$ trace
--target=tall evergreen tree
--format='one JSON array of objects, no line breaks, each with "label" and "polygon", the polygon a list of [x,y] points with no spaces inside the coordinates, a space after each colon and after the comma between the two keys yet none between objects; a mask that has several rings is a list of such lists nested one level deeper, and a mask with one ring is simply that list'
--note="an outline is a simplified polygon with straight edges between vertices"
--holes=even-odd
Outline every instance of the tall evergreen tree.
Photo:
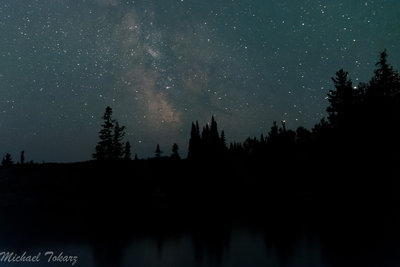
[{"label": "tall evergreen tree", "polygon": [[207,125],[203,127],[202,134],[200,152],[200,158],[205,159],[210,155],[211,144],[210,129],[208,124],[205,124]]},{"label": "tall evergreen tree", "polygon": [[227,146],[226,141],[225,132],[222,130],[221,132],[220,143],[222,150],[225,151],[227,150]]},{"label": "tall evergreen tree", "polygon": [[210,140],[210,144],[212,148],[218,148],[220,143],[219,135],[218,130],[217,122],[215,121],[214,116],[212,116],[211,121],[209,136]]},{"label": "tall evergreen tree", "polygon": [[[388,63],[386,50],[381,52],[379,61],[376,63],[377,68],[374,72],[374,76],[370,81],[366,89],[366,103],[365,107],[367,115],[365,128],[369,129],[367,138],[370,140],[375,140],[375,150],[382,155],[381,158],[383,158],[384,151],[384,147],[392,147],[390,156],[400,158],[397,152],[400,148],[400,142],[399,138],[400,132],[400,74]],[[370,125],[370,121],[378,121],[384,126],[384,130]]]},{"label": "tall evergreen tree", "polygon": [[400,93],[400,77],[398,72],[392,69],[394,68],[388,64],[387,59],[387,54],[385,49],[383,52],[381,52],[379,61],[376,64],[377,68],[374,72],[374,76],[371,80],[367,92],[369,98],[373,98],[392,97]]},{"label": "tall evergreen tree", "polygon": [[200,153],[201,145],[201,141],[200,132],[199,128],[198,121],[196,121],[196,124],[192,123],[191,134],[189,142],[188,154],[188,158],[191,159],[198,158]]},{"label": "tall evergreen tree", "polygon": [[207,123],[206,126],[203,127],[202,134],[202,141],[203,145],[209,146],[210,140],[211,140],[210,135],[210,129]]},{"label": "tall evergreen tree", "polygon": [[155,156],[156,158],[160,158],[162,153],[163,153],[160,149],[160,147],[158,143],[155,151]]},{"label": "tall evergreen tree", "polygon": [[335,126],[341,126],[348,123],[347,119],[352,117],[351,113],[355,102],[355,92],[353,88],[352,83],[350,79],[348,79],[348,72],[345,72],[342,68],[336,73],[336,77],[331,79],[334,82],[335,90],[330,90],[328,94],[328,100],[330,105],[327,109],[328,114],[329,114],[328,118],[331,124]]},{"label": "tall evergreen tree", "polygon": [[97,160],[105,160],[112,159],[113,151],[113,140],[114,122],[112,118],[112,111],[111,107],[107,106],[104,114],[102,118],[103,120],[102,128],[99,133],[99,136],[100,140],[97,145],[95,153],[93,154],[93,158]]},{"label": "tall evergreen tree", "polygon": [[123,157],[124,153],[123,145],[122,141],[125,135],[124,129],[125,131],[125,126],[119,126],[119,124],[116,120],[114,128],[113,141],[112,146],[113,144],[113,151],[112,158],[115,159],[120,159]]},{"label": "tall evergreen tree", "polygon": [[220,137],[219,135],[217,123],[213,115],[210,124],[206,124],[203,128],[200,136],[199,126],[196,120],[196,124],[192,123],[191,136],[189,142],[189,148],[188,159],[214,159],[219,157],[228,150],[226,144],[225,133]]},{"label": "tall evergreen tree", "polygon": [[131,160],[131,146],[129,141],[128,140],[125,144],[124,153],[124,159],[127,160]]},{"label": "tall evergreen tree", "polygon": [[20,164],[23,165],[25,164],[25,158],[24,151],[21,151],[20,158]]},{"label": "tall evergreen tree", "polygon": [[178,145],[175,142],[172,147],[172,151],[171,158],[176,159],[180,159],[180,156],[178,151],[179,149]]}]

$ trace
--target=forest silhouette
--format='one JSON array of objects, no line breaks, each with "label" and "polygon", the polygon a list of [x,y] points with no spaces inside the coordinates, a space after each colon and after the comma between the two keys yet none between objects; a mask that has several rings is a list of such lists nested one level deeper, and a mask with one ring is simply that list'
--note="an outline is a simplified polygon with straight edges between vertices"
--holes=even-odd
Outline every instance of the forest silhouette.
[{"label": "forest silhouette", "polygon": [[[196,259],[201,262],[206,251],[221,264],[223,251],[228,245],[234,223],[251,225],[253,229],[262,229],[267,247],[276,247],[280,261],[284,263],[294,249],[296,240],[305,227],[311,233],[319,231],[326,256],[338,266],[378,266],[367,257],[361,256],[362,265],[357,255],[372,254],[389,262],[399,254],[390,247],[394,235],[400,239],[398,228],[399,216],[400,139],[400,76],[387,61],[387,53],[382,51],[371,81],[354,85],[347,72],[340,69],[332,79],[333,86],[328,95],[327,118],[320,121],[310,130],[300,126],[295,130],[287,129],[285,121],[274,122],[268,133],[227,145],[225,132],[219,128],[213,115],[209,124],[200,127],[198,120],[192,123],[187,157],[182,159],[177,143],[172,144],[170,155],[155,143],[154,157],[140,160],[129,142],[124,140],[126,128],[113,119],[112,107],[106,107],[91,161],[65,164],[27,162],[25,152],[21,151],[19,162],[15,164],[9,152],[4,156],[0,170],[0,206],[3,215],[0,224],[10,237],[9,243],[20,242],[26,246],[37,247],[36,240],[51,240],[59,238],[64,243],[90,240],[94,245],[94,254],[97,266],[122,266],[122,258],[130,240],[147,233],[157,241],[160,256],[166,237],[183,235],[189,226],[191,230]],[[376,244],[379,240],[390,248],[376,252]]]},{"label": "forest silhouette", "polygon": [[187,158],[182,158],[177,143],[172,144],[170,157],[157,145],[152,159],[140,160],[129,142],[124,142],[125,128],[114,119],[111,107],[106,107],[92,161],[66,164],[49,163],[37,164],[25,161],[25,154],[22,150],[19,163],[14,163],[10,154],[4,156],[1,169],[2,196],[16,194],[21,199],[17,202],[5,199],[2,206],[13,207],[19,206],[52,208],[60,205],[94,214],[105,210],[117,214],[127,208],[145,211],[150,209],[189,210],[200,212],[214,212],[240,209],[257,212],[266,205],[277,208],[300,206],[321,207],[325,210],[340,207],[348,211],[355,207],[359,210],[366,209],[368,213],[380,211],[398,199],[399,182],[395,179],[400,173],[399,165],[400,85],[400,76],[387,61],[387,54],[385,50],[381,54],[370,82],[354,85],[347,72],[341,68],[332,79],[333,87],[328,94],[327,119],[323,119],[310,130],[300,126],[296,130],[286,129],[286,122],[274,122],[268,133],[252,138],[248,138],[242,143],[226,143],[225,131],[220,131],[213,115],[210,123],[200,128],[198,121],[192,122]]}]

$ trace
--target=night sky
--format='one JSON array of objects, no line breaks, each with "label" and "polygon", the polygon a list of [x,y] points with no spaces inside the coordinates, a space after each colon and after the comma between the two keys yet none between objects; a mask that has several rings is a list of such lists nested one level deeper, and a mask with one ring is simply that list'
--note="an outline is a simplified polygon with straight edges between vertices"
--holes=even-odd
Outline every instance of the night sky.
[{"label": "night sky", "polygon": [[101,0],[0,0],[0,157],[9,152],[17,162],[20,150],[25,150],[26,160],[53,162],[68,162],[89,160],[98,140],[101,118],[107,105],[112,106],[114,118],[127,127],[126,141],[132,143],[132,152],[143,158],[153,155],[158,142],[165,155],[170,155],[173,142],[179,144],[181,156],[186,156],[192,120],[204,125],[214,114],[220,130],[224,128],[228,142],[242,142],[248,137],[267,133],[273,121],[286,120],[288,128],[294,129],[301,125],[310,128],[324,116],[327,105],[326,94],[333,86],[330,78],[341,68],[347,70],[356,86],[360,80],[366,82],[371,78],[380,52],[386,47],[390,62],[397,70],[400,66],[400,0],[363,1],[355,0],[336,1],[232,0],[157,0],[135,1]]}]

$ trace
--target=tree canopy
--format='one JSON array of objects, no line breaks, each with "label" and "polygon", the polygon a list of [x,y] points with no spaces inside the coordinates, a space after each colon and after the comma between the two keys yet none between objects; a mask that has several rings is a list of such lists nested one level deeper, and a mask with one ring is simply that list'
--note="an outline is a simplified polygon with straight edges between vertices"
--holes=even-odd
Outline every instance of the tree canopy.
[{"label": "tree canopy", "polygon": [[107,106],[104,114],[102,118],[103,120],[102,128],[99,132],[99,141],[95,149],[95,153],[93,153],[93,158],[97,160],[115,160],[122,159],[128,152],[130,158],[130,148],[126,151],[126,143],[124,151],[124,145],[122,141],[125,135],[125,126],[120,126],[117,120],[112,119],[112,107]]}]

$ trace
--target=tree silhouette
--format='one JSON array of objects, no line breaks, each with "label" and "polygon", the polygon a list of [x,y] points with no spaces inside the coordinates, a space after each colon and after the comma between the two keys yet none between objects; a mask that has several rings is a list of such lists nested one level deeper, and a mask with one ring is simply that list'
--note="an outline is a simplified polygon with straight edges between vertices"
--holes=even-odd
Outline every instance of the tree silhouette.
[{"label": "tree silhouette", "polygon": [[210,149],[211,145],[211,139],[210,128],[208,124],[205,125],[202,130],[201,141],[201,156],[204,157],[205,157],[207,153]]},{"label": "tree silhouette", "polygon": [[219,148],[220,144],[220,140],[219,136],[217,123],[215,120],[214,116],[212,116],[211,121],[210,131],[209,132],[210,144],[213,150],[215,150]]},{"label": "tree silhouette", "polygon": [[[400,149],[400,114],[400,75],[388,64],[386,51],[383,51],[377,64],[377,68],[374,72],[374,76],[369,83],[361,83],[354,88],[348,73],[341,68],[332,79],[334,88],[328,92],[329,105],[326,110],[328,114],[328,120],[323,119],[313,127],[311,132],[303,127],[299,127],[296,131],[286,129],[286,124],[284,120],[280,128],[275,120],[266,138],[262,134],[260,140],[253,138],[247,138],[243,144],[237,143],[230,144],[229,150],[226,146],[226,139],[223,130],[219,136],[216,119],[212,115],[211,122],[204,126],[200,136],[198,123],[192,125],[188,158],[213,159],[219,159],[225,149],[228,158],[234,158],[268,159],[276,161],[289,158],[294,161],[295,154],[300,157],[323,153],[331,159],[337,158],[350,160],[361,155],[365,158],[369,151],[379,149],[381,155],[387,154],[387,147],[393,147],[392,152]],[[378,122],[384,127],[377,127]]]},{"label": "tree silhouette", "polygon": [[322,118],[319,123],[316,123],[312,129],[311,134],[312,132],[312,138],[316,139],[320,139],[324,138],[329,135],[329,132],[331,128],[329,123],[327,122],[325,118]]},{"label": "tree silhouette", "polygon": [[[365,90],[365,98],[364,109],[363,111],[366,115],[363,121],[364,123],[364,132],[367,134],[365,139],[376,141],[372,144],[375,150],[381,155],[381,159],[383,160],[384,156],[394,157],[400,148],[400,142],[398,137],[400,133],[399,127],[400,123],[400,77],[398,71],[394,70],[393,67],[388,64],[386,49],[380,55],[380,59],[376,64],[377,68],[374,72],[374,76],[370,81]],[[370,121],[380,122],[384,126],[384,130],[371,125]],[[386,147],[392,147],[390,155],[384,151]]]},{"label": "tree silhouette", "polygon": [[102,118],[103,120],[102,128],[99,132],[99,137],[100,141],[97,144],[95,153],[92,155],[94,159],[99,160],[113,160],[122,159],[124,154],[124,150],[122,141],[125,135],[125,126],[120,126],[118,121],[112,119],[112,111],[111,107],[107,106],[104,114]]},{"label": "tree silhouette", "polygon": [[398,72],[392,69],[394,68],[388,64],[387,59],[387,54],[385,49],[380,55],[380,58],[376,65],[378,67],[374,72],[374,76],[371,80],[368,87],[367,93],[369,98],[375,99],[377,98],[379,99],[383,97],[394,97],[400,93],[400,77]]},{"label": "tree silhouette", "polygon": [[198,158],[200,153],[201,145],[201,140],[199,126],[198,121],[196,121],[196,124],[192,123],[191,134],[189,142],[188,154],[188,158],[191,159]]},{"label": "tree silhouette", "polygon": [[25,164],[25,160],[24,151],[21,151],[20,156],[20,164],[23,165]]},{"label": "tree silhouette", "polygon": [[111,107],[107,106],[104,114],[102,118],[103,120],[102,128],[99,133],[99,136],[100,140],[97,145],[96,147],[96,151],[93,155],[93,158],[97,160],[105,160],[112,159],[113,155],[113,136],[114,122],[112,118],[112,111]]},{"label": "tree silhouette", "polygon": [[112,158],[115,159],[120,159],[123,157],[124,153],[123,145],[122,140],[123,139],[125,134],[124,129],[125,131],[125,126],[119,126],[119,124],[116,120],[114,128],[113,141],[113,153]]},{"label": "tree silhouette", "polygon": [[400,74],[390,66],[387,61],[387,55],[386,50],[380,53],[380,58],[377,64],[376,63],[377,68],[374,72],[374,76],[366,87],[365,90],[365,102],[366,109],[373,110],[374,114],[369,114],[369,116],[373,115],[375,120],[381,120],[384,124],[395,123],[398,119],[400,99]]},{"label": "tree silhouette", "polygon": [[6,153],[4,157],[3,156],[2,165],[4,167],[8,167],[13,165],[14,164],[11,156],[9,153]]},{"label": "tree silhouette", "polygon": [[172,151],[171,158],[176,159],[180,159],[180,156],[178,151],[179,149],[178,145],[175,142],[172,147]]},{"label": "tree silhouette", "polygon": [[158,143],[155,151],[155,156],[156,158],[160,158],[162,153],[163,153],[160,149],[160,147]]},{"label": "tree silhouette", "polygon": [[221,132],[220,142],[220,146],[223,153],[225,153],[227,151],[227,147],[225,133],[223,129]]},{"label": "tree silhouette", "polygon": [[124,155],[124,159],[127,160],[131,160],[131,146],[129,141],[128,140],[125,144]]},{"label": "tree silhouette", "polygon": [[348,79],[348,72],[346,72],[341,68],[336,74],[335,78],[331,77],[335,87],[335,90],[330,90],[328,94],[328,100],[330,104],[327,109],[328,114],[328,118],[331,124],[335,126],[347,125],[349,123],[348,120],[351,119],[351,112],[355,99],[355,93],[353,89],[352,83],[350,79]]},{"label": "tree silhouette", "polygon": [[189,144],[188,159],[215,159],[223,157],[227,150],[226,139],[225,134],[222,130],[221,138],[218,131],[218,125],[213,115],[210,124],[207,124],[202,128],[201,137],[198,123],[196,120],[196,124],[192,123],[191,134]]},{"label": "tree silhouette", "polygon": [[273,121],[273,125],[271,127],[270,131],[268,132],[267,143],[270,147],[274,147],[276,146],[279,134],[278,127],[276,121]]}]

